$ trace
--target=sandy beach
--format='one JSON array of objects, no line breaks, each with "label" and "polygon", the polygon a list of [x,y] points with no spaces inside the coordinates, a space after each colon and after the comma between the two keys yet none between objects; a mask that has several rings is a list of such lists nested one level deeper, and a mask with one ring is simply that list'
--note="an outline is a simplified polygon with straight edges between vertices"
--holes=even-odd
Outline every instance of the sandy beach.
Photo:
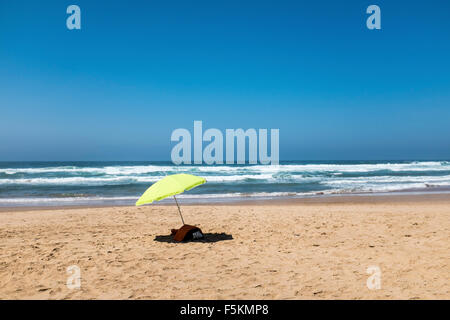
[{"label": "sandy beach", "polygon": [[[170,243],[170,229],[180,227],[180,220],[175,206],[159,205],[131,207],[11,209],[3,208],[0,213],[0,299],[450,299],[450,195],[423,195],[364,197],[333,197],[304,200],[285,200],[228,204],[184,205],[182,209],[186,223],[200,226],[208,239],[204,242]],[[366,283],[369,276],[366,269],[375,265],[381,272],[381,289],[370,290]],[[67,268],[74,265],[81,271],[81,288],[69,289],[66,284],[68,277]]]}]

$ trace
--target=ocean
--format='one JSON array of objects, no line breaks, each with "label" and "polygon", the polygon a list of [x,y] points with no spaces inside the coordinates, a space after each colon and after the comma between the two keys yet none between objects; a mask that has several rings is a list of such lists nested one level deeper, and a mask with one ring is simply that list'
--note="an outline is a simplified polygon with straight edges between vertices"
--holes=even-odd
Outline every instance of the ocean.
[{"label": "ocean", "polygon": [[374,194],[400,192],[450,192],[450,161],[285,161],[277,165],[226,165],[202,166],[190,165],[176,166],[169,162],[0,162],[0,206],[40,206],[125,204],[132,205],[151,184],[167,175],[178,173],[187,173],[205,177],[207,183],[178,196],[179,201],[192,203],[232,201],[250,199],[265,199],[285,197],[314,197],[328,195],[345,195]]}]

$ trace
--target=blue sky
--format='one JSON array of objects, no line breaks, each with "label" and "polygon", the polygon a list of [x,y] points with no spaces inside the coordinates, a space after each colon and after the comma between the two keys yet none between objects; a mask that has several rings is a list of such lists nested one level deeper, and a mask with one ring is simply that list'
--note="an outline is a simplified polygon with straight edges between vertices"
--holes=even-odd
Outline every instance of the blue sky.
[{"label": "blue sky", "polygon": [[[170,134],[176,128],[192,129],[194,120],[202,120],[205,128],[280,128],[280,159],[450,159],[450,3],[445,1],[141,1],[0,1],[0,160],[170,160]],[[66,7],[75,3],[81,7],[82,30],[67,30],[66,25]],[[381,30],[367,30],[365,10],[372,3],[381,7]]]}]

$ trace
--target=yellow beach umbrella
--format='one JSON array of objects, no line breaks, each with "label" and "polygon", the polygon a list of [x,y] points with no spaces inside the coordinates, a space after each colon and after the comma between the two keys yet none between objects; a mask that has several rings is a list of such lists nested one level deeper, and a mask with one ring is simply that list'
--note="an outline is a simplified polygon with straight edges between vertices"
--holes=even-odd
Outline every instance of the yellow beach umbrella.
[{"label": "yellow beach umbrella", "polygon": [[158,181],[148,188],[136,203],[136,206],[152,203],[154,201],[158,201],[168,197],[173,196],[177,205],[183,225],[184,225],[184,220],[181,214],[181,211],[175,196],[176,195],[193,188],[206,182],[206,179],[194,175],[186,174],[176,174],[172,175],[169,175]]}]

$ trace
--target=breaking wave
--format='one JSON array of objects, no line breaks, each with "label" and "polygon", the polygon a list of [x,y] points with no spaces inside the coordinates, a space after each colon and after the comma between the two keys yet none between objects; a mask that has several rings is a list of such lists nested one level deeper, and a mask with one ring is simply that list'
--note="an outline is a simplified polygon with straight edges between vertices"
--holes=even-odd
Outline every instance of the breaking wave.
[{"label": "breaking wave", "polygon": [[396,162],[378,161],[357,162],[353,161],[328,162],[283,162],[279,165],[228,165],[200,166],[192,165],[176,166],[168,162],[156,163],[119,162],[113,163],[92,162],[20,163],[0,163],[0,205],[14,205],[27,204],[34,205],[48,203],[116,202],[133,203],[151,184],[169,174],[188,173],[205,177],[208,183],[179,196],[182,198],[203,201],[218,199],[255,198],[303,196],[319,194],[334,194],[371,193],[411,190],[435,190],[439,188],[450,188],[450,161],[400,161]]}]

